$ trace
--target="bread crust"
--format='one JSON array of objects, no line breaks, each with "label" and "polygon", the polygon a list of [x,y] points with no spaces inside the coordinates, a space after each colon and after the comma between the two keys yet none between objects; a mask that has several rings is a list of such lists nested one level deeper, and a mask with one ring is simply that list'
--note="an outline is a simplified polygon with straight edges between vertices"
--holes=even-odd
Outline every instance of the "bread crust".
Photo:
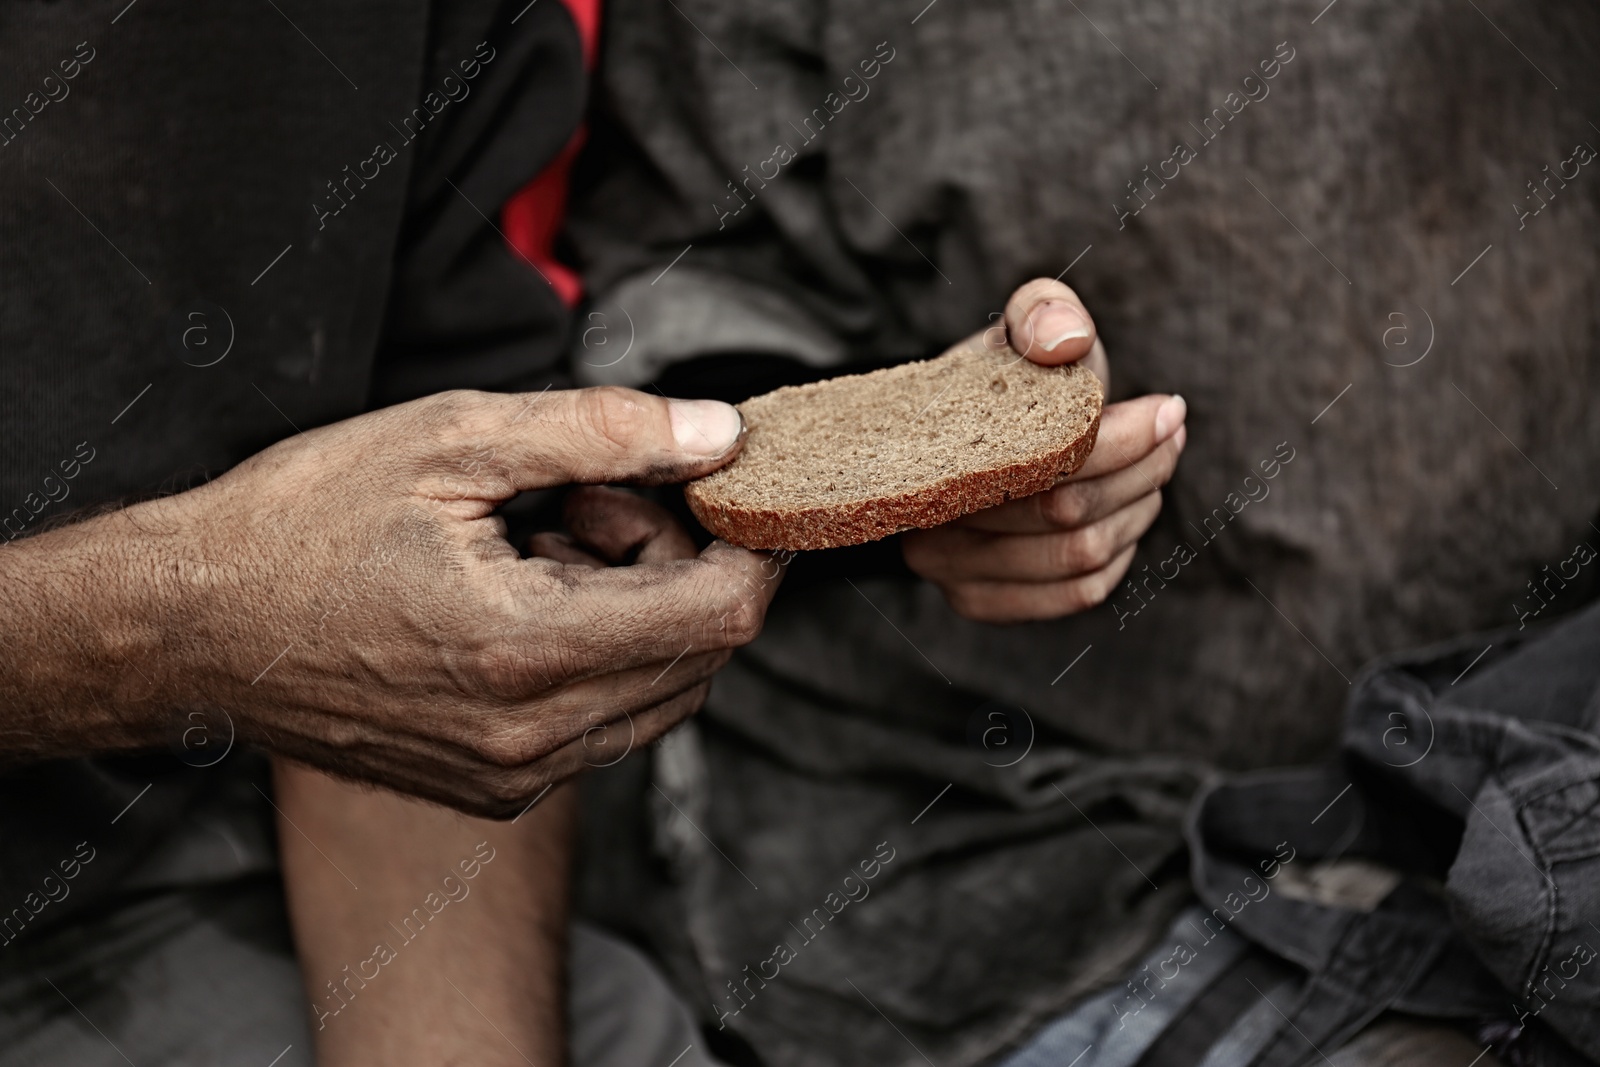
[{"label": "bread crust", "polygon": [[907,529],[936,527],[967,514],[1044,491],[1082,466],[1095,445],[1101,415],[1098,410],[1085,433],[1059,449],[1016,464],[954,476],[917,490],[843,504],[797,508],[767,508],[741,507],[708,498],[699,484],[691,483],[684,492],[691,511],[706,528],[725,541],[748,548],[770,550],[809,550],[842,547],[873,541]]}]

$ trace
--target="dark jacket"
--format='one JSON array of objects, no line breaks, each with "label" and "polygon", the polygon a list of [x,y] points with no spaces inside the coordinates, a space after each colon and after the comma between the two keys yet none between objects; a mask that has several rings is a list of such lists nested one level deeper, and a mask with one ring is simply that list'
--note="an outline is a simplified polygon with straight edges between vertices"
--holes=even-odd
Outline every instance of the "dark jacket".
[{"label": "dark jacket", "polygon": [[[0,548],[82,507],[189,486],[291,433],[447,387],[508,388],[537,381],[561,360],[569,309],[500,235],[499,208],[559,154],[579,123],[586,94],[579,35],[563,6],[478,0],[434,6],[422,0],[220,7],[204,3],[27,3],[0,6],[0,408]],[[226,771],[185,744],[192,722],[176,721],[170,753],[33,765],[0,776],[0,942],[7,943],[97,902]],[[228,709],[217,709],[210,726],[222,746]],[[70,892],[51,890],[74,863]]]}]

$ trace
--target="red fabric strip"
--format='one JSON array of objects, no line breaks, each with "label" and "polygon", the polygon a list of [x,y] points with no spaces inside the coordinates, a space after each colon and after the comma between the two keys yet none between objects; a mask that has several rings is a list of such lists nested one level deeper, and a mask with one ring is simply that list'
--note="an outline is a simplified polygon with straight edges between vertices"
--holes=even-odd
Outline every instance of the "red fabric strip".
[{"label": "red fabric strip", "polygon": [[[512,249],[539,272],[568,307],[576,306],[582,295],[582,284],[577,274],[554,257],[554,241],[564,220],[571,168],[586,138],[586,128],[581,124],[556,159],[508,200],[501,210],[501,226]],[[579,34],[586,70],[592,73],[597,59],[602,0],[562,0]]]}]

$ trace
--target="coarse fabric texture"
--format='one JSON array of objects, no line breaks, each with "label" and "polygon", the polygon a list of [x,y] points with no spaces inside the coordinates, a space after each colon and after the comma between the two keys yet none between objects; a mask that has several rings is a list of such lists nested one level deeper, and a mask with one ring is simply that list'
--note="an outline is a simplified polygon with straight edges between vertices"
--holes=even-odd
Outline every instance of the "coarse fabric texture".
[{"label": "coarse fabric texture", "polygon": [[1101,407],[1102,384],[1085,366],[1040,367],[1006,347],[994,351],[971,342],[936,359],[838,379],[779,389],[738,405],[750,433],[739,456],[727,466],[686,486],[685,497],[698,520],[721,538],[749,548],[802,550],[854,546],[912,528],[930,528],[1011,499],[1034,495],[1081,467],[1093,447]]},{"label": "coarse fabric texture", "polygon": [[[119,13],[81,0],[0,7],[0,107],[41,91],[61,96],[0,134],[0,548],[84,506],[189,487],[288,435],[383,404],[451,387],[511,388],[537,381],[560,361],[569,314],[553,290],[508,247],[487,216],[559,154],[581,118],[585,92],[579,35],[561,4],[540,5],[511,25],[525,4],[483,0],[439,6],[408,0],[279,12],[271,4],[236,12],[201,3],[139,4]],[[206,796],[212,763],[235,736],[225,708],[173,718],[169,752],[34,764],[0,774],[0,914],[10,918],[3,940],[30,936],[104,900]],[[82,842],[96,857],[77,868],[70,896],[42,905],[41,879],[58,874]]]},{"label": "coarse fabric texture", "polygon": [[[695,357],[783,356],[813,369],[930,356],[989,324],[1018,283],[1061,274],[1085,299],[1111,357],[1111,402],[1155,390],[1188,400],[1188,448],[1127,581],[1102,608],[1053,622],[999,628],[958,619],[933,587],[901,575],[788,585],[761,638],[718,678],[698,727],[698,771],[676,741],[656,754],[654,778],[612,774],[630,829],[591,842],[586,906],[653,937],[709,1022],[740,1034],[775,1067],[851,1063],[966,1065],[995,1056],[1136,961],[1186,899],[1183,804],[1215,772],[1323,759],[1335,749],[1349,683],[1373,656],[1559,609],[1593,593],[1596,565],[1566,566],[1600,504],[1600,420],[1593,419],[1600,278],[1600,182],[1577,145],[1600,140],[1570,105],[1600,90],[1600,14],[1592,6],[1345,0],[1329,9],[1256,0],[1069,5],[1017,0],[972,4],[616,0],[610,7],[596,148],[571,229],[607,332],[579,340],[574,367],[587,380],[643,383]],[[897,857],[804,948],[796,930],[884,840]]]},{"label": "coarse fabric texture", "polygon": [[1230,1067],[1355,1062],[1489,1062],[1575,1066],[1600,1058],[1600,838],[1592,828],[1600,772],[1600,605],[1558,623],[1475,635],[1381,660],[1366,671],[1350,697],[1340,760],[1315,767],[1247,772],[1205,790],[1191,810],[1188,832],[1200,905],[1186,909],[1122,982],[1086,999],[1030,1039],[1003,1067],[1041,1067],[1082,1057],[1080,1067]]},{"label": "coarse fabric texture", "polygon": [[[1309,973],[1278,1002],[1279,1017],[1246,1061],[1264,1067],[1316,1062],[1315,1045],[1337,1047],[1384,1009],[1478,1025],[1518,1063],[1579,1064],[1600,1060],[1600,658],[1600,604],[1556,624],[1478,635],[1378,664],[1362,677],[1351,697],[1341,762],[1308,769],[1253,772],[1209,790],[1196,804],[1189,830],[1196,886],[1215,919]],[[1284,865],[1256,865],[1286,845],[1298,864],[1359,859],[1397,872],[1397,886],[1369,909],[1264,889]]]}]

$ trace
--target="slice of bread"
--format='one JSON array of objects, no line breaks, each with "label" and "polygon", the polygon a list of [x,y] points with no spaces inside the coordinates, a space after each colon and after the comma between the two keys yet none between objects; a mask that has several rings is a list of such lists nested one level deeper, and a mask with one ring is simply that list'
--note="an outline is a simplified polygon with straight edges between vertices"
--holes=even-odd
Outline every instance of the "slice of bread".
[{"label": "slice of bread", "polygon": [[1094,446],[1103,402],[1100,380],[1084,366],[1040,367],[1008,349],[988,350],[972,344],[930,360],[771,392],[738,405],[750,430],[742,453],[727,466],[686,486],[688,505],[705,527],[728,542],[751,548],[805,550],[861,544],[907,529],[932,527],[1009,500],[1039,493],[1082,465]]}]

